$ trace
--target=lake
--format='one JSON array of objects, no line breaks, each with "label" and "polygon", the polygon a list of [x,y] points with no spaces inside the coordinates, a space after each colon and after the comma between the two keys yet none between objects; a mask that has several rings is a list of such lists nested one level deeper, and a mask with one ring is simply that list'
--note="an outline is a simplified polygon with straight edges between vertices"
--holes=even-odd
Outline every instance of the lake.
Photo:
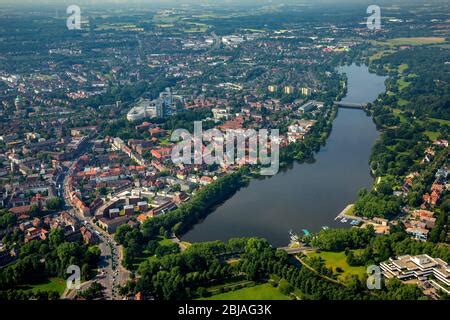
[{"label": "lake", "polygon": [[[339,109],[338,115],[333,124],[333,130],[325,145],[315,156],[316,161],[311,164],[294,164],[292,168],[272,177],[261,180],[253,179],[247,187],[242,189],[213,212],[204,220],[183,236],[183,240],[191,242],[215,240],[226,240],[232,237],[257,236],[265,238],[274,246],[286,246],[289,242],[288,232],[292,230],[297,233],[302,233],[302,228],[314,232],[318,231],[324,226],[335,227],[344,226],[333,219],[347,206],[356,200],[358,191],[362,188],[370,188],[373,183],[368,162],[373,144],[379,135],[371,118],[362,111],[353,109]],[[374,101],[379,94],[385,91],[384,78],[369,73],[367,67],[354,65],[339,68],[341,72],[346,72],[348,79],[348,93],[343,101],[348,102],[365,103]]]}]

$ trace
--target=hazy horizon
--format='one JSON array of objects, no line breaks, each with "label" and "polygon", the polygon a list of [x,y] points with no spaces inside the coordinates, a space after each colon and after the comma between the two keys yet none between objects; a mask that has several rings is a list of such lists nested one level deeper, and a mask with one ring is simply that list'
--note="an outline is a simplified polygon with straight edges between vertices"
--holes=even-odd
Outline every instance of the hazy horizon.
[{"label": "hazy horizon", "polygon": [[[100,4],[131,5],[140,5],[144,4],[151,5],[217,5],[221,6],[234,5],[272,5],[319,4],[364,4],[373,3],[373,0],[47,0],[41,1],[37,4],[35,0],[0,0],[0,4],[11,5],[43,5],[62,4],[95,5]],[[446,2],[443,0],[378,0],[376,4],[384,5],[419,3],[437,3]]]}]

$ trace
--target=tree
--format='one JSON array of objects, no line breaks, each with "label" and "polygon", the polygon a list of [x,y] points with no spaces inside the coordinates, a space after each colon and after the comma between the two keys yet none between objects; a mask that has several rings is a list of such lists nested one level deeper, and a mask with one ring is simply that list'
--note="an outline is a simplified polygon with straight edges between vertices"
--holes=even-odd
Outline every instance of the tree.
[{"label": "tree", "polygon": [[104,196],[108,194],[108,190],[107,187],[103,186],[99,188],[98,191],[100,194]]},{"label": "tree", "polygon": [[34,217],[40,215],[41,211],[41,209],[38,205],[34,204],[32,204],[30,208],[29,214]]},{"label": "tree", "polygon": [[78,297],[81,297],[87,300],[91,300],[98,299],[103,297],[103,291],[105,288],[100,283],[96,282],[93,282],[90,287],[87,289],[78,293],[77,294]]},{"label": "tree", "polygon": [[64,238],[65,238],[63,229],[57,228],[52,230],[51,230],[49,234],[49,241],[50,245],[52,248],[56,248],[61,244],[64,242]]},{"label": "tree", "polygon": [[311,245],[325,251],[341,251],[347,248],[354,249],[361,248],[369,244],[370,240],[375,236],[373,227],[367,227],[369,228],[359,229],[361,228],[343,229],[335,229],[321,230],[311,242]]},{"label": "tree", "polygon": [[279,282],[278,288],[281,293],[285,295],[289,295],[293,290],[293,289],[289,283],[289,282],[283,279]]},{"label": "tree", "polygon": [[0,229],[4,229],[9,228],[15,225],[17,219],[15,215],[6,211],[7,210],[4,210],[0,211]]},{"label": "tree", "polygon": [[55,197],[47,200],[46,205],[47,209],[52,211],[56,211],[61,209],[63,205],[63,203],[62,199],[58,198],[59,197]]},{"label": "tree", "polygon": [[400,280],[396,279],[392,279],[385,283],[386,287],[386,293],[384,298],[390,300],[422,300],[426,298],[422,292],[417,285],[411,284],[403,284]]},{"label": "tree", "polygon": [[116,230],[114,238],[119,244],[124,244],[126,237],[127,234],[132,231],[132,227],[130,225],[126,224],[119,226]]}]

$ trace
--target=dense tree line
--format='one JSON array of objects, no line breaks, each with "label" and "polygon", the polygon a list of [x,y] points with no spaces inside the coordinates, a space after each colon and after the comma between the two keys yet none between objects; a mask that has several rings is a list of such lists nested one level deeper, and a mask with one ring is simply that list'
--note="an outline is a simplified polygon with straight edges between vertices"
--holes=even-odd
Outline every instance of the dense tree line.
[{"label": "dense tree line", "polygon": [[86,300],[90,300],[99,299],[103,297],[103,290],[105,289],[103,285],[97,282],[95,282],[91,284],[91,285],[88,289],[81,291],[77,293],[77,298],[82,298]]},{"label": "dense tree line", "polygon": [[16,216],[6,210],[0,210],[0,229],[6,229],[10,228],[14,226],[17,220]]},{"label": "dense tree line", "polygon": [[[387,65],[392,69],[396,69],[401,65],[407,65],[408,73],[415,76],[407,78],[409,85],[396,93],[397,100],[401,98],[409,102],[406,106],[399,105],[400,108],[414,113],[416,117],[424,115],[431,117],[450,120],[450,99],[448,77],[450,67],[446,62],[448,59],[448,52],[446,49],[437,47],[415,47],[414,49],[404,50],[400,50],[392,54],[384,56],[375,62],[377,68],[380,69]],[[390,76],[397,80],[398,74],[394,72]]]},{"label": "dense tree line", "polygon": [[172,87],[176,83],[175,79],[160,77],[151,82],[145,81],[141,81],[134,84],[122,86],[116,86],[109,88],[105,94],[95,96],[82,100],[81,103],[96,108],[102,105],[109,105],[113,104],[117,101],[121,101],[123,103],[132,103],[137,99],[144,96],[150,99],[156,98],[162,90],[163,91],[166,87]]},{"label": "dense tree line", "polygon": [[384,217],[388,218],[392,217],[400,212],[401,199],[392,195],[392,188],[387,187],[386,190],[391,192],[388,194],[384,194],[380,192],[374,190],[370,191],[370,192],[364,189],[360,191],[358,199],[355,204],[354,209],[355,214],[366,217],[370,218],[379,217]]},{"label": "dense tree line", "polygon": [[[165,119],[160,118],[146,119],[145,120],[159,125],[166,130],[172,130],[182,128],[193,132],[193,121],[201,121],[201,120],[212,115],[211,110],[203,110],[199,111],[185,111],[171,116]],[[135,129],[136,123],[130,122],[124,118],[109,122],[102,123],[101,134],[103,137],[107,136],[118,137],[125,140],[132,139],[150,139],[150,134],[146,131],[138,131]],[[206,130],[212,127],[212,123],[206,121],[202,123],[203,130]]]},{"label": "dense tree line", "polygon": [[[128,282],[126,286],[122,288],[122,293],[135,293],[140,292],[145,295],[160,300],[188,299],[209,295],[207,287],[241,279],[250,280],[256,282],[266,282],[272,274],[286,280],[289,287],[298,289],[302,294],[302,299],[331,299],[336,300],[377,299],[381,298],[392,299],[416,299],[423,296],[420,291],[400,283],[387,284],[384,289],[376,292],[369,292],[362,281],[355,276],[351,278],[346,286],[329,281],[307,268],[292,264],[286,252],[272,248],[266,240],[254,238],[236,238],[223,243],[219,241],[199,243],[194,244],[184,252],[164,256],[160,258],[150,258],[140,265],[138,272],[139,276]],[[239,262],[231,264],[227,261],[231,257]]]},{"label": "dense tree line", "polygon": [[354,249],[363,247],[370,243],[370,240],[375,237],[374,228],[371,226],[367,228],[335,229],[322,230],[316,235],[315,235],[311,241],[311,245],[322,250],[327,251],[341,251],[347,248]]},{"label": "dense tree line", "polygon": [[247,181],[248,168],[244,168],[220,178],[211,184],[198,191],[191,200],[183,204],[175,210],[166,214],[157,216],[144,222],[140,230],[133,229],[126,227],[118,228],[116,236],[116,240],[125,247],[125,263],[129,266],[132,261],[141,254],[144,249],[149,249],[153,246],[152,242],[159,236],[168,236],[172,233],[179,235],[183,234],[195,225],[199,221],[204,218],[211,212],[212,208],[232,196],[237,190],[246,185]]},{"label": "dense tree line", "polygon": [[58,292],[54,291],[48,291],[38,290],[34,292],[30,290],[29,291],[21,290],[15,290],[9,289],[5,291],[0,291],[0,300],[14,301],[33,300],[58,300],[60,297]]},{"label": "dense tree line", "polygon": [[303,162],[314,162],[314,153],[318,152],[321,146],[325,145],[327,138],[331,132],[332,128],[332,122],[338,110],[333,109],[328,117],[322,114],[317,117],[317,122],[303,141],[300,141],[295,143],[291,143],[280,150],[280,167],[284,168],[285,167],[292,164],[294,161]]},{"label": "dense tree line", "polygon": [[413,239],[408,235],[399,227],[393,228],[391,234],[387,235],[376,235],[372,226],[367,228],[333,229],[321,230],[318,234],[314,235],[310,241],[312,246],[324,251],[332,251],[337,252],[345,250],[348,263],[353,266],[360,265],[365,265],[378,264],[394,256],[426,254],[436,258],[440,258],[446,261],[450,261],[450,249],[449,245],[442,243],[421,242]]},{"label": "dense tree line", "polygon": [[21,285],[37,284],[51,277],[67,278],[66,270],[69,265],[78,265],[81,269],[81,275],[83,279],[88,279],[93,276],[97,265],[100,254],[100,248],[93,246],[89,247],[77,242],[66,242],[64,239],[64,232],[60,229],[53,229],[46,240],[34,240],[24,244],[20,249],[18,259],[15,263],[4,268],[0,274],[0,291],[5,292],[9,289],[13,289]]},{"label": "dense tree line", "polygon": [[441,203],[440,207],[436,214],[436,220],[434,228],[431,231],[429,237],[429,241],[436,243],[443,242],[447,241],[448,227],[448,222],[450,210],[450,194],[447,194],[443,199]]}]

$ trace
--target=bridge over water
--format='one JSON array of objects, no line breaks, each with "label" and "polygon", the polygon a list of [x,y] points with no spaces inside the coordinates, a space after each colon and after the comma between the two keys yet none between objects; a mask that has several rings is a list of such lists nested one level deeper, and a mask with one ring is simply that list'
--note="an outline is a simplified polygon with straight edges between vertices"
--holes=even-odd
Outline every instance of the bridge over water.
[{"label": "bridge over water", "polygon": [[367,106],[367,104],[365,103],[355,103],[349,102],[335,101],[334,104],[335,105],[341,108],[361,109],[365,109]]},{"label": "bridge over water", "polygon": [[299,253],[303,253],[309,251],[315,251],[318,249],[307,246],[302,246],[293,248],[289,247],[281,247],[277,249],[286,251],[289,255],[294,255]]}]

